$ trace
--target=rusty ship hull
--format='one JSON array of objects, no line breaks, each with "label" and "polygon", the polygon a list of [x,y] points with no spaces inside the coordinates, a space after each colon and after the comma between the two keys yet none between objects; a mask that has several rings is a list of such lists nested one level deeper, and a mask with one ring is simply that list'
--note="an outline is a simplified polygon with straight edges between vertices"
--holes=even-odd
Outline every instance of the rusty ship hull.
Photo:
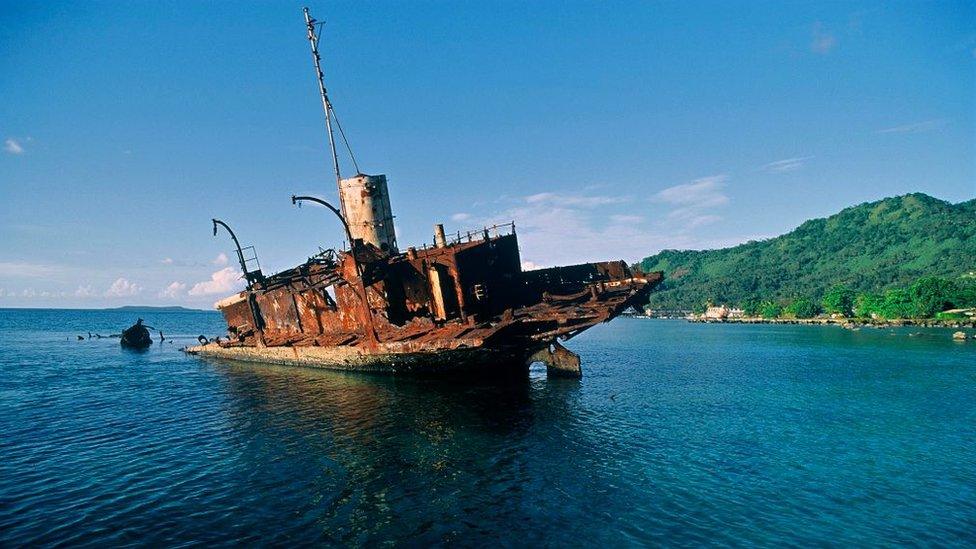
[{"label": "rusty ship hull", "polygon": [[216,303],[227,323],[227,336],[186,350],[192,354],[240,360],[363,371],[406,373],[520,369],[535,361],[545,362],[552,373],[579,376],[580,358],[559,344],[593,326],[611,320],[626,309],[647,302],[648,293],[662,280],[661,272],[646,274],[620,260],[526,271],[522,269],[514,222],[447,237],[441,224],[435,225],[432,244],[399,250],[386,176],[362,174],[352,157],[356,175],[342,178],[333,128],[334,112],[326,90],[318,47],[320,26],[305,9],[306,29],[324,111],[339,199],[339,208],[313,196],[291,196],[292,203],[314,202],[332,211],[342,224],[348,249],[324,251],[295,267],[267,277],[256,263],[256,255],[248,257],[233,231],[225,222],[213,219],[214,236],[222,226],[234,240],[238,261],[247,283],[245,290]]},{"label": "rusty ship hull", "polygon": [[645,274],[621,261],[586,264],[529,271],[522,271],[514,225],[510,233],[491,237],[487,229],[479,235],[396,254],[384,254],[374,246],[359,242],[356,256],[350,251],[316,257],[301,266],[258,280],[246,290],[217,304],[228,325],[228,338],[187,349],[192,354],[258,362],[374,372],[405,373],[452,373],[518,369],[536,361],[546,363],[552,374],[580,376],[579,359],[560,344],[596,324],[609,321],[628,308],[645,303],[649,292],[661,281],[661,273]]}]

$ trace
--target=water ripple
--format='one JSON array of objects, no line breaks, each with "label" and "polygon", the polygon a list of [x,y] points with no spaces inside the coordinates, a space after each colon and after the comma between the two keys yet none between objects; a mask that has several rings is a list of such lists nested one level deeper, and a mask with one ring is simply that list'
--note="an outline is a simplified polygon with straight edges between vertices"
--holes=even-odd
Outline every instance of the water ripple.
[{"label": "water ripple", "polygon": [[[549,380],[537,370],[520,380],[462,382],[381,377],[192,359],[170,344],[133,354],[106,340],[75,341],[72,335],[96,327],[104,333],[131,321],[118,313],[66,311],[0,311],[0,478],[0,545],[277,545],[406,543],[410,544],[521,545],[960,545],[971,544],[976,526],[976,444],[971,430],[976,421],[976,346],[954,344],[946,337],[900,338],[885,332],[778,326],[714,326],[623,320],[591,330],[572,343],[585,359],[583,381]],[[190,343],[197,333],[219,333],[220,319],[211,314],[178,314],[152,320]]]}]

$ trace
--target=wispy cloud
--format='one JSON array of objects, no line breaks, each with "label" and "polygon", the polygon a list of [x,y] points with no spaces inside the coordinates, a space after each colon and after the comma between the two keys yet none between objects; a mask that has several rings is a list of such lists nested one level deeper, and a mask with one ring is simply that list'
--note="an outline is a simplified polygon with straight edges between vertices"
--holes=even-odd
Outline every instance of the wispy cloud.
[{"label": "wispy cloud", "polygon": [[504,200],[508,205],[484,216],[473,215],[465,219],[469,224],[490,225],[515,220],[518,231],[523,269],[533,269],[553,265],[574,263],[624,257],[635,258],[653,236],[646,233],[641,216],[619,211],[632,201],[632,197],[588,193],[582,188],[578,190],[564,190],[538,193]]},{"label": "wispy cloud", "polygon": [[615,214],[608,217],[612,222],[624,224],[629,223],[634,224],[641,223],[645,221],[645,217],[638,215]]},{"label": "wispy cloud", "polygon": [[169,257],[165,257],[159,260],[159,264],[175,267],[192,267],[197,268],[201,267],[208,268],[212,266],[223,266],[229,264],[229,257],[224,253],[220,253],[212,259],[186,259]]},{"label": "wispy cloud", "polygon": [[14,278],[44,278],[56,274],[61,270],[58,266],[45,264],[22,262],[0,262],[0,276]]},{"label": "wispy cloud", "polygon": [[729,202],[728,197],[724,194],[723,189],[728,178],[726,174],[720,174],[697,179],[689,183],[681,184],[666,188],[655,194],[653,198],[657,201],[682,206],[707,207],[721,206]]},{"label": "wispy cloud", "polygon": [[680,216],[672,216],[668,218],[682,222],[682,227],[686,230],[691,230],[703,226],[708,225],[722,221],[724,219],[722,216],[714,214],[706,214],[684,215]]},{"label": "wispy cloud", "polygon": [[785,173],[795,171],[803,167],[807,161],[813,158],[812,156],[785,159],[771,162],[760,167],[760,170],[770,173]]},{"label": "wispy cloud", "polygon": [[88,298],[95,297],[97,294],[90,285],[83,286],[79,285],[75,291],[73,296],[80,298]]},{"label": "wispy cloud", "polygon": [[[490,225],[514,220],[518,231],[522,268],[526,270],[610,259],[638,260],[666,248],[697,249],[736,244],[746,241],[748,237],[708,238],[692,229],[722,220],[720,209],[731,201],[724,191],[728,176],[720,174],[663,189],[649,199],[665,212],[660,214],[647,212],[651,206],[647,201],[636,201],[632,196],[619,196],[606,192],[594,193],[595,188],[582,186],[577,189],[545,192],[493,201],[499,208],[485,215],[471,214],[462,220],[474,225]],[[648,187],[649,182],[636,182],[632,188]]]},{"label": "wispy cloud", "polygon": [[104,294],[107,297],[128,297],[137,295],[142,292],[142,287],[132,282],[125,278],[121,277],[115,280]]},{"label": "wispy cloud", "polygon": [[13,138],[7,138],[4,142],[4,150],[8,153],[16,155],[22,155],[25,151],[23,145],[17,140]]},{"label": "wispy cloud", "polygon": [[715,175],[665,189],[655,194],[650,201],[667,207],[671,213],[653,216],[644,214],[648,203],[634,201],[633,197],[587,193],[585,187],[577,191],[544,192],[521,197],[510,202],[510,206],[485,217],[472,217],[471,222],[486,225],[514,220],[518,229],[523,270],[611,259],[639,260],[664,248],[680,248],[699,247],[708,243],[690,233],[690,229],[722,219],[712,210],[729,203],[723,190],[727,176]]},{"label": "wispy cloud", "polygon": [[187,286],[185,283],[174,281],[161,290],[158,294],[160,298],[166,298],[175,299],[182,296],[185,291]]},{"label": "wispy cloud", "polygon": [[469,220],[472,216],[468,213],[464,212],[460,212],[454,214],[450,216],[450,219],[455,222],[463,222]]},{"label": "wispy cloud", "polygon": [[669,204],[676,207],[667,214],[666,219],[674,228],[687,231],[698,227],[719,221],[723,218],[711,210],[729,204],[729,197],[723,192],[728,178],[726,174],[719,174],[698,179],[691,182],[670,187],[658,192],[652,197],[653,201]]},{"label": "wispy cloud", "polygon": [[531,195],[525,197],[525,202],[529,204],[547,205],[563,207],[570,207],[593,208],[607,205],[623,203],[629,201],[630,198],[619,196],[584,195],[569,193],[544,192]]},{"label": "wispy cloud", "polygon": [[821,22],[814,23],[812,31],[812,39],[810,45],[810,50],[814,53],[822,55],[828,54],[835,48],[837,41],[835,35],[827,30]]},{"label": "wispy cloud", "polygon": [[941,129],[949,122],[943,118],[933,119],[907,124],[881,129],[873,132],[877,134],[897,134],[920,133]]},{"label": "wispy cloud", "polygon": [[33,299],[38,298],[43,299],[62,298],[69,297],[70,293],[65,291],[45,290],[37,291],[32,286],[19,291],[15,290],[7,290],[0,287],[0,298],[23,299]]},{"label": "wispy cloud", "polygon": [[196,283],[189,291],[187,295],[194,296],[201,296],[225,293],[230,293],[240,287],[240,278],[236,271],[231,267],[226,267],[211,274],[211,280]]}]

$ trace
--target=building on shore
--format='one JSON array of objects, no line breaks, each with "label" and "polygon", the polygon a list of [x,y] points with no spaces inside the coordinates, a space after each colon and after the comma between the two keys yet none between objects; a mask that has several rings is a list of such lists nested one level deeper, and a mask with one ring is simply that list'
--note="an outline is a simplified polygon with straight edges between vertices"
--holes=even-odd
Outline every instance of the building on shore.
[{"label": "building on shore", "polygon": [[654,309],[649,306],[644,308],[644,316],[651,318],[678,319],[688,318],[689,316],[693,316],[692,311],[684,309]]},{"label": "building on shore", "polygon": [[703,319],[720,321],[725,320],[733,320],[745,318],[744,311],[740,308],[731,308],[724,304],[720,306],[714,306],[708,307],[702,317]]}]

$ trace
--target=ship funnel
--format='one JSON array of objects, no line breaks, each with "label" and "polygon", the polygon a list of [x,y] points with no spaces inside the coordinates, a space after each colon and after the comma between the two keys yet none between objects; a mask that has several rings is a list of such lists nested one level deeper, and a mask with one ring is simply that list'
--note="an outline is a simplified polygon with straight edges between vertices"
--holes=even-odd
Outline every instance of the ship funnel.
[{"label": "ship funnel", "polygon": [[339,180],[340,198],[344,217],[347,221],[352,238],[371,244],[384,251],[393,254],[398,253],[393,215],[390,203],[386,176],[359,174],[353,177]]},{"label": "ship funnel", "polygon": [[439,248],[446,247],[446,239],[443,224],[435,224],[434,229],[434,234],[435,246]]}]

